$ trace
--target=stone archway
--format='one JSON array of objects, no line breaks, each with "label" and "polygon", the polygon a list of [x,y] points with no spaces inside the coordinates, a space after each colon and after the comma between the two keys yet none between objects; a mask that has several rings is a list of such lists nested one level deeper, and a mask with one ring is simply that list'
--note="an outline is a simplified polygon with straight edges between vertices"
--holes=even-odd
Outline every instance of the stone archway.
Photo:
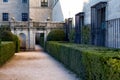
[{"label": "stone archway", "polygon": [[20,49],[25,50],[26,48],[26,35],[24,33],[20,33],[19,35],[20,41]]},{"label": "stone archway", "polygon": [[39,46],[44,47],[45,40],[46,36],[46,32],[41,30],[42,31],[36,31],[35,33],[34,42],[35,40],[35,45],[41,45]]}]

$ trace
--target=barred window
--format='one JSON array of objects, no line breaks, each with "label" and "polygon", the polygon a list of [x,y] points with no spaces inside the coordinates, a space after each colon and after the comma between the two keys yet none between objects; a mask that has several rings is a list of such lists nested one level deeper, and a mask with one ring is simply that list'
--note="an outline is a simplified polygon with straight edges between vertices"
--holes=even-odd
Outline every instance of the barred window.
[{"label": "barred window", "polygon": [[48,7],[48,0],[41,0],[41,7]]},{"label": "barred window", "polygon": [[7,13],[3,13],[2,16],[2,20],[4,21],[8,21],[9,19],[9,14]]},{"label": "barred window", "polygon": [[28,13],[22,13],[22,21],[28,21]]}]

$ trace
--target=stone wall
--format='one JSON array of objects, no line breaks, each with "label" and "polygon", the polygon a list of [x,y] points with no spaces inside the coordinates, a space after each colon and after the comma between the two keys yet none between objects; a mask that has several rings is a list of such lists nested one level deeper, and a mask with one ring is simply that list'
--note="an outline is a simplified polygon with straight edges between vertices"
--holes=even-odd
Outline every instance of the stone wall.
[{"label": "stone wall", "polygon": [[84,3],[83,11],[85,15],[84,18],[84,23],[85,25],[90,24],[91,24],[91,8],[90,3],[86,3],[88,2]]},{"label": "stone wall", "polygon": [[60,0],[59,0],[53,8],[52,15],[52,17],[53,21],[60,22],[64,21],[64,18],[61,6],[61,4]]},{"label": "stone wall", "polygon": [[22,0],[8,0],[8,2],[3,2],[3,0],[0,0],[0,22],[2,22],[2,13],[9,13],[9,20],[13,17],[14,17],[16,21],[21,21],[21,17],[22,19],[21,14],[22,13],[28,13],[28,3],[26,4],[25,2],[23,5]]},{"label": "stone wall", "polygon": [[106,35],[105,33],[106,38],[105,42],[107,47],[120,48],[120,36],[119,32],[120,32],[119,28],[120,24],[120,4],[119,0],[89,0],[89,3],[85,3],[84,5],[83,12],[85,12],[85,14],[84,18],[85,16],[84,20],[85,26],[87,24],[91,24],[91,17],[92,19],[91,14],[91,7],[99,3],[100,2],[107,2],[106,9],[106,17],[105,15],[106,21],[106,28],[105,26],[106,30]]},{"label": "stone wall", "polygon": [[50,22],[38,22],[40,23],[36,22],[38,26],[34,26],[35,22],[29,22],[31,23],[25,22],[16,22],[18,23],[11,22],[10,27],[11,25],[12,33],[13,33],[17,35],[19,38],[21,33],[25,35],[26,37],[26,49],[29,50],[34,50],[35,46],[35,39],[36,33],[44,33],[45,36],[44,39],[46,41],[47,36],[51,30],[56,29],[65,29],[64,25],[65,23]]},{"label": "stone wall", "polygon": [[[2,13],[9,13],[9,20],[14,17],[15,21],[21,21],[22,17],[22,13],[27,13],[29,14],[29,18],[33,20],[34,21],[38,22],[43,21],[45,21],[49,18],[52,22],[52,18],[56,15],[55,14],[59,15],[58,14],[62,15],[61,14],[61,13],[54,12],[54,10],[57,10],[52,8],[54,7],[53,6],[56,2],[56,0],[48,0],[48,7],[41,7],[41,0],[28,0],[28,2],[26,3],[22,3],[22,0],[8,0],[8,2],[3,2],[3,0],[0,0],[0,22],[2,22]],[[60,7],[58,5],[57,7],[55,6],[57,8],[58,11]],[[53,12],[53,16],[52,14]],[[56,16],[55,18],[57,18]]]},{"label": "stone wall", "polygon": [[30,18],[34,21],[38,22],[42,21],[46,21],[48,18],[49,17],[52,21],[52,6],[51,6],[53,2],[49,0],[48,0],[49,2],[48,3],[48,7],[41,7],[41,0],[37,0],[33,1],[35,0],[30,0],[29,4],[30,3],[29,7],[30,5],[29,12],[30,10],[29,14],[30,12]]},{"label": "stone wall", "polygon": [[51,21],[52,19],[52,9],[50,8],[30,8],[30,17],[32,20],[33,21],[38,22],[43,21],[47,21],[48,17]]},{"label": "stone wall", "polygon": [[107,12],[108,11],[107,13],[108,17],[107,15],[107,20],[116,19],[116,18],[120,18],[120,0],[109,0],[108,3],[108,8]]},{"label": "stone wall", "polygon": [[120,12],[120,5],[119,0],[89,0],[89,3],[85,3],[84,5],[83,12],[85,12],[85,22],[84,20],[85,24],[90,24],[91,22],[91,6],[92,6],[100,2],[107,2],[106,13],[106,21],[109,20],[113,19],[120,18],[120,14],[119,16]]}]

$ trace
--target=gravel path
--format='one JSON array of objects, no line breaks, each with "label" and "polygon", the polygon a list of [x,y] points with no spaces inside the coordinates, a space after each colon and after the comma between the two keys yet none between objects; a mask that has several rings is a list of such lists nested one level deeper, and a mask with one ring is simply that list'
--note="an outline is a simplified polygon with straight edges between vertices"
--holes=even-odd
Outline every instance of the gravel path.
[{"label": "gravel path", "polygon": [[60,64],[60,63],[56,61],[51,57],[45,53],[43,52],[36,51],[34,52],[26,52],[16,53],[14,57],[10,60],[3,66],[0,69],[0,80],[78,80],[80,79],[76,78],[75,74],[73,74],[68,70],[63,67],[64,66]]}]

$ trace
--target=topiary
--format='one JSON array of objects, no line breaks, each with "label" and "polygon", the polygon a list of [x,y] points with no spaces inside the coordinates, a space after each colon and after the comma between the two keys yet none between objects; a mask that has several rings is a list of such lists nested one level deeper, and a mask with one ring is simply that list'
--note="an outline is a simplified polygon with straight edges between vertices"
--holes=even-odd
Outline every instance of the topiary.
[{"label": "topiary", "polygon": [[8,25],[1,25],[0,27],[0,31],[6,31],[4,30],[11,31],[10,26]]},{"label": "topiary", "polygon": [[0,45],[2,41],[1,38],[1,32],[0,34]]},{"label": "topiary", "polygon": [[5,30],[6,31],[2,31],[1,34],[1,40],[4,41],[13,41],[15,45],[15,49],[16,47],[15,52],[19,52],[20,50],[20,43],[19,39],[16,35],[12,34],[12,32]]},{"label": "topiary", "polygon": [[58,30],[53,30],[49,33],[47,37],[47,41],[64,41],[65,39],[65,34],[64,30],[56,29]]},{"label": "topiary", "polygon": [[6,31],[2,31],[1,34],[1,40],[4,41],[13,41],[14,40],[14,36],[13,36],[12,32],[5,30]]},{"label": "topiary", "polygon": [[13,41],[16,47],[15,52],[19,52],[20,50],[20,42],[19,38],[15,35],[12,36],[14,36],[14,40]]},{"label": "topiary", "polygon": [[0,46],[1,44],[1,37],[0,39]]}]

